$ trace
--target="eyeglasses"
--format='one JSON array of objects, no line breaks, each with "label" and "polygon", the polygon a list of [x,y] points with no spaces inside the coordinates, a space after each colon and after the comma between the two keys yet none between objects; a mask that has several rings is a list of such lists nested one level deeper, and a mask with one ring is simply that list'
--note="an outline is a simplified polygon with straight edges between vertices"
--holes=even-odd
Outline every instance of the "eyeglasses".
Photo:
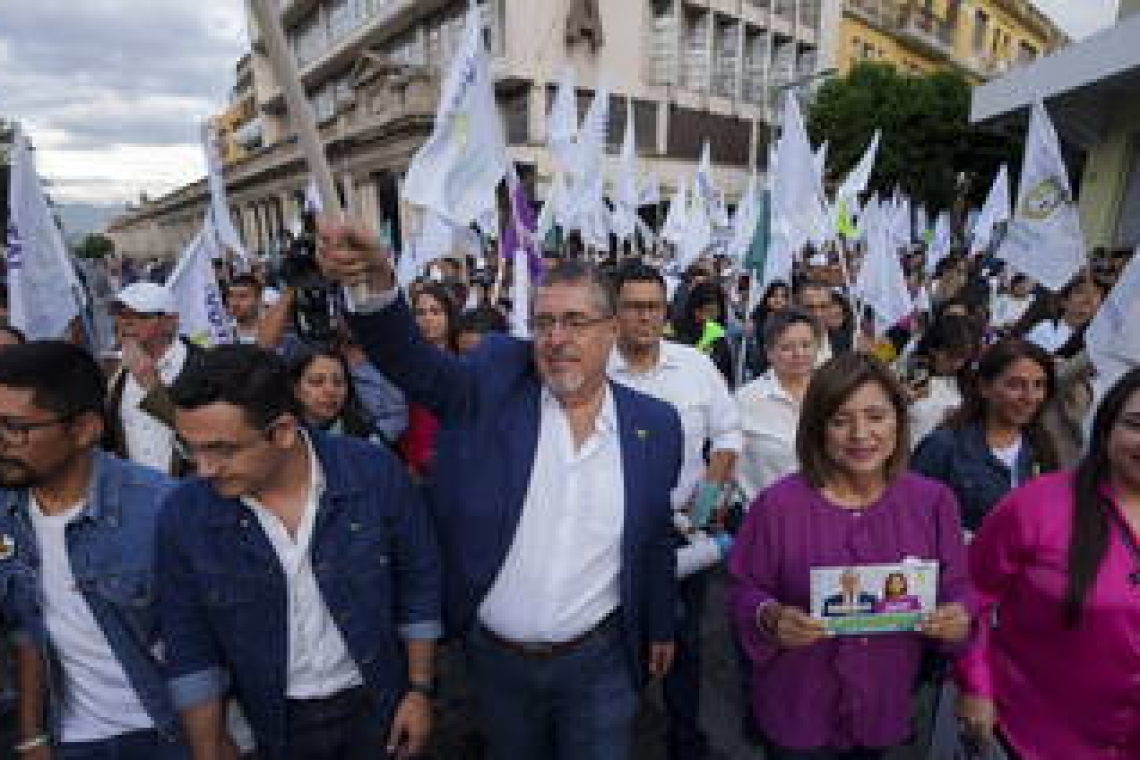
[{"label": "eyeglasses", "polygon": [[577,337],[591,327],[611,319],[613,315],[606,315],[593,317],[583,313],[572,312],[560,315],[539,315],[529,320],[529,328],[536,337],[546,338],[553,334],[555,329],[559,327],[572,336]]},{"label": "eyeglasses", "polygon": [[67,415],[50,420],[34,421],[24,421],[8,417],[0,416],[0,440],[7,444],[21,446],[27,444],[30,434],[34,431],[70,422],[75,416]]}]

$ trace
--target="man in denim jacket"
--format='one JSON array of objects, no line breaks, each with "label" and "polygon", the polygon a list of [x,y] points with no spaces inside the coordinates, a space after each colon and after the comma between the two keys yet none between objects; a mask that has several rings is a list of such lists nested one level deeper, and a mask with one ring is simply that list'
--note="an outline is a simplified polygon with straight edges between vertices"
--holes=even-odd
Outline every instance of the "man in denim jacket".
[{"label": "man in denim jacket", "polygon": [[20,758],[122,758],[126,760],[161,760],[186,757],[162,668],[152,653],[158,642],[153,589],[153,537],[159,505],[173,484],[165,475],[96,450],[104,429],[105,382],[95,360],[80,348],[61,342],[38,342],[6,349],[0,359],[0,615],[18,631],[20,668],[20,730],[15,750]]},{"label": "man in denim jacket", "polygon": [[171,389],[181,449],[196,464],[199,477],[182,483],[169,498],[158,529],[157,591],[172,688],[195,760],[209,760],[230,749],[224,733],[223,700],[232,691],[252,727],[260,760],[365,759],[413,755],[423,748],[431,726],[430,703],[434,641],[440,633],[441,569],[432,523],[403,468],[388,450],[365,441],[304,430],[299,426],[285,364],[274,353],[250,346],[226,346],[205,352],[202,362],[182,375]]}]

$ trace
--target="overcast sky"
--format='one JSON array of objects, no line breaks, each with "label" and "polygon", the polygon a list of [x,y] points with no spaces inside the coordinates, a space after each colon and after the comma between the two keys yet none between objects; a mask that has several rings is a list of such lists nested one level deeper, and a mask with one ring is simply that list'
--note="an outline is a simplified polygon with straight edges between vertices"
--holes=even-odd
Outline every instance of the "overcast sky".
[{"label": "overcast sky", "polygon": [[[156,196],[205,174],[198,132],[200,121],[224,108],[233,79],[234,64],[246,48],[244,0],[0,0],[0,117],[20,119],[36,145],[39,171],[51,182],[51,194],[59,200],[97,203],[135,201],[142,191]],[[1117,0],[1038,0],[1039,5],[1075,37],[1085,36],[1113,22]]]}]

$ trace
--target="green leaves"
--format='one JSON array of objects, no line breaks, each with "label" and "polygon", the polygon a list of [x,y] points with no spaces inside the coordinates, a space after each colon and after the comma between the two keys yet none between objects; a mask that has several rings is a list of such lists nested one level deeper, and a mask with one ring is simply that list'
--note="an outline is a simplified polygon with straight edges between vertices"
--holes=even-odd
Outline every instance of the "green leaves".
[{"label": "green leaves", "polygon": [[975,176],[974,190],[983,194],[1002,161],[1015,165],[1019,147],[1013,138],[969,125],[970,86],[961,75],[947,71],[924,75],[908,75],[885,63],[862,63],[855,66],[846,77],[829,80],[820,90],[809,114],[808,126],[813,142],[830,141],[829,179],[839,181],[857,163],[876,129],[883,129],[883,139],[869,189],[884,195],[897,187],[929,208],[949,208],[955,200],[955,179],[960,171]]}]

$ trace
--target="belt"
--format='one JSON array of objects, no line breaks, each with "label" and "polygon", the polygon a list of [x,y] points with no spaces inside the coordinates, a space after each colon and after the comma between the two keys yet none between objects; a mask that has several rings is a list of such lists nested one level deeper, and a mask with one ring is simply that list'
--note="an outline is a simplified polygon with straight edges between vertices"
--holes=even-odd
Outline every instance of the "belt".
[{"label": "belt", "polygon": [[573,651],[591,640],[616,628],[620,623],[621,617],[617,609],[592,628],[580,635],[567,641],[550,643],[518,642],[503,637],[481,624],[480,629],[490,641],[502,648],[528,658],[539,659],[550,659]]},{"label": "belt", "polygon": [[325,697],[307,698],[287,698],[287,706],[292,710],[318,711],[328,714],[350,713],[356,710],[369,694],[363,685],[348,688]]}]

